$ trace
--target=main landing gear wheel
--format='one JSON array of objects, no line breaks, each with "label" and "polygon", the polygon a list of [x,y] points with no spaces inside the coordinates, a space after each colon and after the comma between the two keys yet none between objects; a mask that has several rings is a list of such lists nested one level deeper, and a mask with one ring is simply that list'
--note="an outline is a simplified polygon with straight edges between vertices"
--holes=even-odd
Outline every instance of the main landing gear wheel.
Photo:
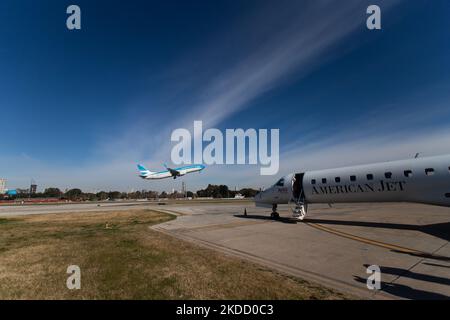
[{"label": "main landing gear wheel", "polygon": [[271,218],[275,219],[279,219],[280,217],[279,213],[277,212],[272,212],[271,214]]}]

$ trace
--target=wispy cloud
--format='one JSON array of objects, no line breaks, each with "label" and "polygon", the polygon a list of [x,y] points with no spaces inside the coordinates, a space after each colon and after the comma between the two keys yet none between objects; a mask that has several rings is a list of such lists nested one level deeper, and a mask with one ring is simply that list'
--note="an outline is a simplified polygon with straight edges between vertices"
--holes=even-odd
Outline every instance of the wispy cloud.
[{"label": "wispy cloud", "polygon": [[[190,110],[190,123],[193,118],[203,120],[206,125],[214,126],[247,107],[252,100],[260,96],[269,90],[279,86],[294,75],[296,79],[309,74],[313,70],[330,59],[338,57],[343,50],[337,46],[341,40],[350,35],[358,29],[363,30],[365,16],[360,14],[365,8],[360,1],[347,1],[343,2],[329,1],[319,1],[307,7],[301,2],[291,2],[283,11],[284,15],[279,13],[275,17],[270,12],[264,11],[252,21],[253,29],[248,36],[257,36],[261,25],[265,24],[266,15],[271,15],[271,23],[276,27],[272,30],[263,29],[267,33],[262,41],[249,52],[245,53],[238,63],[233,66],[227,66],[226,70],[211,79],[210,84],[205,86],[201,101]],[[393,5],[396,1],[392,1],[389,6]],[[291,13],[286,16],[286,11]]]},{"label": "wispy cloud", "polygon": [[[191,128],[194,120],[202,120],[205,127],[214,127],[248,107],[252,101],[272,89],[280,86],[291,78],[298,79],[307,75],[321,65],[347,51],[347,46],[343,48],[339,46],[344,39],[358,30],[365,30],[365,4],[357,0],[341,2],[326,0],[308,3],[295,1],[283,2],[273,8],[273,4],[267,6],[237,22],[229,32],[225,32],[207,47],[190,54],[186,54],[189,58],[180,59],[185,63],[176,65],[181,71],[176,78],[177,71],[170,67],[170,76],[162,78],[181,85],[169,84],[170,89],[181,87],[182,95],[173,94],[179,100],[167,99],[171,102],[164,105],[154,105],[151,99],[147,102],[150,112],[139,115],[142,119],[131,122],[122,132],[100,143],[100,150],[107,150],[108,156],[132,155],[137,158],[160,162],[170,156],[170,132],[178,127]],[[186,96],[186,87],[183,83],[190,80],[180,76],[201,73],[206,77],[201,80],[194,76],[198,87],[192,87]],[[233,58],[222,64],[207,54],[215,52],[223,48]],[[240,39],[243,48],[231,48],[222,44],[223,39],[236,39]],[[385,11],[400,1],[389,1],[384,4]],[[197,71],[202,68],[207,69],[213,65],[214,73]],[[166,112],[159,112],[156,120],[152,115],[157,108]],[[205,60],[203,64],[198,62]]]}]

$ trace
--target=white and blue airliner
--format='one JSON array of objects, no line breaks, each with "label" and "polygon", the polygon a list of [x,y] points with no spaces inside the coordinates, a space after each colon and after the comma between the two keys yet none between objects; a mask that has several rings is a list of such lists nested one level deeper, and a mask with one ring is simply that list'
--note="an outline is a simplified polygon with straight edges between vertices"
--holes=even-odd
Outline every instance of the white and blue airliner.
[{"label": "white and blue airliner", "polygon": [[196,164],[184,166],[176,168],[169,168],[165,165],[166,170],[155,172],[149,170],[141,164],[137,165],[139,172],[139,176],[144,179],[162,179],[172,177],[175,179],[178,177],[183,176],[189,173],[202,171],[206,167],[201,164]]}]

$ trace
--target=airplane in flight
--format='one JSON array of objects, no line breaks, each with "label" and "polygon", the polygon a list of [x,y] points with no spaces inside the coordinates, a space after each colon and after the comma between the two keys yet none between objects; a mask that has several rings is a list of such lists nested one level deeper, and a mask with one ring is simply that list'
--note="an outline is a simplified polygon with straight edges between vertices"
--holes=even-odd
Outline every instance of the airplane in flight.
[{"label": "airplane in flight", "polygon": [[416,158],[411,159],[377,163],[322,170],[310,171],[289,174],[281,178],[271,187],[255,195],[255,202],[257,206],[272,207],[271,218],[278,218],[277,204],[291,204],[294,217],[302,221],[307,214],[308,204],[319,203],[329,204],[334,203],[379,202],[411,202],[450,207],[450,155]]},{"label": "airplane in flight", "polygon": [[144,179],[162,179],[172,177],[175,179],[178,177],[183,176],[189,173],[202,171],[206,167],[201,164],[196,164],[184,166],[172,169],[173,168],[169,168],[164,164],[166,170],[155,172],[149,170],[141,164],[137,165],[139,172],[139,176]]}]

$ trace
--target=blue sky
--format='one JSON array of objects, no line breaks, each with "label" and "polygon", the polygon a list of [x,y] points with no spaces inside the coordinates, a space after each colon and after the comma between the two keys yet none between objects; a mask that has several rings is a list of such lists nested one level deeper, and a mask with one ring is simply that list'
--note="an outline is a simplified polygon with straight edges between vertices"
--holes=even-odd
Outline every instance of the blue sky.
[{"label": "blue sky", "polygon": [[[56,186],[62,188],[81,187],[87,191],[144,189],[163,190],[179,189],[181,181],[142,182],[136,175],[135,163],[142,162],[155,171],[165,162],[170,162],[170,132],[179,127],[191,129],[194,120],[203,120],[205,127],[230,128],[280,128],[280,175],[288,172],[411,157],[418,151],[426,155],[450,153],[450,4],[447,0],[381,1],[130,1],[6,1],[0,2],[0,113],[3,138],[0,142],[0,176],[7,178],[9,187],[26,187],[32,177],[41,187]],[[275,181],[277,177],[259,176],[259,166],[210,166],[202,173],[183,178],[191,189],[203,187],[208,183],[223,183],[233,187],[260,187]],[[65,26],[66,7],[71,4],[79,5],[82,12],[82,31],[68,31]],[[375,3],[382,8],[382,31],[369,31],[366,27],[366,7]]]}]

